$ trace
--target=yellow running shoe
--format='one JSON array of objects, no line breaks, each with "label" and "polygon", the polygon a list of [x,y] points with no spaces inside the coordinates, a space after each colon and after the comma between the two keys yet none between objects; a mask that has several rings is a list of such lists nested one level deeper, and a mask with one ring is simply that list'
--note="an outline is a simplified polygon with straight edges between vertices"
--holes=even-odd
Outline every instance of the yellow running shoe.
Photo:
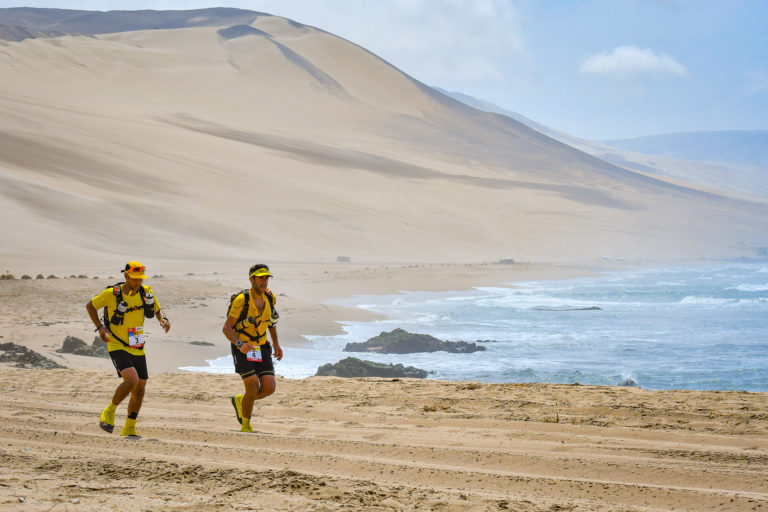
[{"label": "yellow running shoe", "polygon": [[242,405],[243,395],[234,395],[231,397],[231,401],[236,413],[236,417],[238,422],[242,425],[243,421],[242,412]]},{"label": "yellow running shoe", "polygon": [[240,430],[242,432],[253,432],[250,422],[250,418],[243,418],[242,421],[242,426]]},{"label": "yellow running shoe", "polygon": [[122,428],[120,435],[124,437],[133,438],[141,438],[141,437],[136,431],[135,426],[127,426],[127,425]]},{"label": "yellow running shoe", "polygon": [[137,434],[135,427],[136,421],[135,419],[127,418],[124,426],[121,431],[120,435],[124,437],[133,438],[140,438],[141,436]]},{"label": "yellow running shoe", "polygon": [[101,429],[109,433],[112,433],[114,429],[115,417],[115,412],[114,408],[110,407],[111,403],[101,412],[99,425]]}]

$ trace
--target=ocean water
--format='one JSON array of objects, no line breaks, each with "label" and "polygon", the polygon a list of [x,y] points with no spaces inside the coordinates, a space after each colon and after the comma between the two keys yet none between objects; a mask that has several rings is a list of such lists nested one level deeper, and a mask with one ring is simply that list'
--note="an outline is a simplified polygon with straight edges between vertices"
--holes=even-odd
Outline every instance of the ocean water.
[{"label": "ocean water", "polygon": [[[606,273],[596,277],[551,281],[535,281],[449,293],[409,292],[383,296],[357,296],[333,303],[367,309],[388,316],[384,321],[343,323],[344,335],[311,337],[313,348],[286,348],[284,360],[276,363],[276,374],[291,378],[312,376],[323,363],[335,363],[348,356],[421,368],[430,372],[429,379],[468,380],[493,383],[526,382],[571,383],[598,385],[635,385],[649,389],[675,389],[768,391],[768,263],[732,263],[702,267],[646,269]],[[470,354],[430,353],[405,355],[348,353],[342,351],[347,342],[360,342],[398,327],[411,332],[429,334],[447,341],[476,341],[487,350]],[[234,372],[230,355],[209,361],[209,366],[183,369],[219,373]]]}]

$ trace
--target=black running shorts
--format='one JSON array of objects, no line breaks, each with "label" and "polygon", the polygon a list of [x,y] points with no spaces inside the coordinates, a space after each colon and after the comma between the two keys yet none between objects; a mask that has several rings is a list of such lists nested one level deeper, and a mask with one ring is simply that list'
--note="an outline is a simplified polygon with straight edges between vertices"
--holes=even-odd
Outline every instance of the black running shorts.
[{"label": "black running shorts", "polygon": [[262,362],[253,361],[249,361],[246,355],[241,352],[234,344],[231,344],[231,349],[236,373],[237,373],[244,379],[253,375],[257,375],[260,377],[264,375],[274,375],[274,368],[272,358],[272,348],[270,343],[266,343],[260,346]]},{"label": "black running shorts", "polygon": [[145,355],[135,355],[131,354],[126,351],[118,349],[119,350],[110,351],[109,353],[116,370],[119,377],[121,377],[121,371],[131,367],[135,368],[139,378],[146,380],[148,379],[148,373]]}]

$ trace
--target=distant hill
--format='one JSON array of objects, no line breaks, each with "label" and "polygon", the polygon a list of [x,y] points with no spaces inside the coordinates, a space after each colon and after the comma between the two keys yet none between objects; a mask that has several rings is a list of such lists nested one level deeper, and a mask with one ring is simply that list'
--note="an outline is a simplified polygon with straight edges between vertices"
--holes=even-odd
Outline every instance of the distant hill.
[{"label": "distant hill", "polygon": [[[584,152],[619,166],[658,176],[662,176],[725,191],[734,191],[745,194],[768,196],[768,131],[739,131],[733,132],[721,131],[666,135],[635,139],[598,142],[582,139],[534,121],[516,112],[505,109],[490,102],[461,93],[437,89],[445,94],[474,108],[507,116],[520,122],[543,134]],[[653,142],[632,144],[633,141],[643,141],[647,139],[658,139],[657,149],[652,149]],[[674,140],[680,140],[678,150],[673,152]],[[665,142],[669,148],[666,153],[660,152]],[[695,151],[694,140],[701,149]],[[687,139],[691,142],[686,145],[682,139]],[[690,137],[672,137],[677,135]],[[674,138],[665,141],[668,136]]]},{"label": "distant hill", "polygon": [[628,139],[608,140],[603,142],[611,146],[631,151],[684,159],[719,162],[728,162],[768,166],[768,130],[752,130],[750,131],[708,131],[664,134]]},{"label": "distant hill", "polygon": [[28,38],[44,37],[58,35],[92,35],[152,29],[171,29],[195,27],[251,24],[261,16],[269,16],[264,13],[233,8],[213,8],[178,11],[91,11],[19,7],[15,8],[0,9],[0,39],[18,41]]},{"label": "distant hill", "polygon": [[541,133],[572,146],[577,147],[583,143],[589,143],[589,141],[572,136],[566,133],[537,122],[517,112],[505,109],[491,102],[473,97],[469,95],[459,92],[446,90],[436,86],[431,86],[436,90],[452,98],[476,109],[499,114],[509,117]]}]

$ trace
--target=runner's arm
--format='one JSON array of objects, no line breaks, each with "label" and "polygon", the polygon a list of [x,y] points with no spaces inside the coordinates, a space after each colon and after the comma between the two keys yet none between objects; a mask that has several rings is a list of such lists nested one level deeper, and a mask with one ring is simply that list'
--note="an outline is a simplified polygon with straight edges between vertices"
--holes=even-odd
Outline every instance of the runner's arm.
[{"label": "runner's arm", "polygon": [[[238,338],[237,334],[234,330],[234,326],[237,321],[237,318],[233,316],[228,316],[223,326],[222,331],[225,336],[233,345],[237,346]],[[242,353],[246,354],[248,351],[252,350],[251,344],[247,342],[243,342],[241,346],[237,349]]]},{"label": "runner's arm", "polygon": [[98,313],[96,309],[93,305],[91,301],[89,300],[86,305],[86,309],[99,334],[100,338],[105,342],[109,342],[109,332],[105,326],[104,326],[99,318]]},{"label": "runner's arm", "polygon": [[268,328],[274,349],[274,355],[277,360],[281,360],[283,356],[283,352],[278,340],[277,329],[273,326]]},{"label": "runner's arm", "polygon": [[155,315],[159,322],[162,327],[166,333],[169,331],[170,327],[170,322],[168,318],[163,314],[162,309],[158,309],[155,314]]}]

